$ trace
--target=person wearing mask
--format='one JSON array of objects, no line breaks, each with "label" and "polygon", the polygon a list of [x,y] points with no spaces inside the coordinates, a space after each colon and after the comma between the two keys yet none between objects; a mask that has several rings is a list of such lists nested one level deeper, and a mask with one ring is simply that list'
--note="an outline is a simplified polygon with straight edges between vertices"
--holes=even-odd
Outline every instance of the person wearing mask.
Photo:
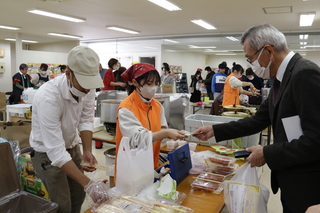
[{"label": "person wearing mask", "polygon": [[[263,79],[259,77],[253,72],[252,68],[248,68],[246,71],[247,80],[244,81],[249,82],[251,82],[257,90],[262,91],[260,90],[264,87],[263,80]],[[249,96],[249,104],[256,105],[260,105],[262,100],[262,96],[260,95],[255,95],[253,96]],[[248,88],[250,87],[245,87],[246,90],[250,89]]]},{"label": "person wearing mask", "polygon": [[[115,73],[114,71],[115,77],[115,81],[118,82],[122,82],[126,84],[125,80],[121,77],[121,74],[127,69],[124,67],[120,67]],[[128,87],[116,86],[115,89],[121,91],[126,91],[126,88]]]},{"label": "person wearing mask", "polygon": [[[80,165],[82,161],[91,167],[98,163],[92,152],[92,135],[95,106],[95,89],[104,86],[98,71],[99,65],[99,57],[92,49],[82,46],[76,46],[68,53],[68,67],[63,75],[59,76],[40,87],[35,96],[33,101],[32,128],[30,135],[30,145],[35,150],[31,152],[31,160],[34,168],[37,175],[43,182],[50,195],[50,199],[59,205],[58,212],[80,212],[85,196],[85,192],[96,202],[100,203],[106,201],[107,195],[104,182],[95,182],[84,175],[83,170],[88,170],[88,167]],[[82,141],[83,153],[82,155],[78,144]]]},{"label": "person wearing mask", "polygon": [[213,75],[216,73],[210,68],[212,67],[208,66],[206,68],[205,66],[205,71],[207,71],[207,75],[205,80],[203,81],[206,87],[207,92],[207,96],[208,96],[210,100],[214,100],[212,91],[211,87]]},{"label": "person wearing mask", "polygon": [[[211,85],[211,89],[214,96],[214,100],[218,99],[219,102],[222,102],[222,95],[220,95],[223,90],[226,78],[227,78],[227,75],[225,74],[229,68],[228,69],[227,64],[226,62],[222,62],[218,67],[219,68],[219,72],[218,72],[213,76]],[[218,97],[219,95],[219,99]]]},{"label": "person wearing mask", "polygon": [[30,75],[27,74],[28,68],[27,64],[22,63],[19,67],[19,72],[18,72],[12,77],[13,85],[13,89],[12,93],[9,98],[9,103],[12,104],[16,104],[20,103],[22,92],[27,88],[35,86],[31,83],[31,79]]},{"label": "person wearing mask", "polygon": [[108,62],[109,69],[107,69],[104,75],[103,80],[104,86],[102,90],[102,91],[109,90],[115,90],[115,86],[127,87],[126,86],[126,84],[122,82],[115,82],[115,79],[113,71],[118,69],[120,66],[119,62],[117,59],[113,58],[111,58]]},{"label": "person wearing mask", "polygon": [[[43,63],[40,66],[39,70],[38,77],[37,79],[32,79],[32,83],[33,83],[35,88],[38,88],[48,81],[49,81],[49,76],[47,74],[48,65]],[[35,80],[37,81],[34,81]]]},{"label": "person wearing mask", "polygon": [[248,95],[252,95],[252,92],[247,91],[242,89],[242,87],[249,86],[252,91],[256,90],[254,86],[251,82],[243,82],[239,80],[239,78],[242,74],[244,72],[243,68],[240,64],[236,64],[234,63],[233,65],[232,72],[227,78],[225,82],[224,89],[224,95],[223,99],[222,106],[231,105],[238,105],[240,104],[240,100],[239,95],[242,94]]},{"label": "person wearing mask", "polygon": [[[203,132],[198,138],[205,141],[209,138],[215,136],[216,141],[220,141],[254,134],[260,132],[272,124],[273,144],[262,146],[255,146],[245,149],[252,153],[245,159],[254,167],[260,167],[267,164],[271,171],[271,187],[274,194],[281,190],[281,200],[284,213],[304,212],[311,206],[318,204],[320,199],[320,185],[317,184],[320,174],[319,164],[320,134],[319,128],[320,124],[319,116],[320,92],[320,70],[319,66],[288,49],[286,38],[283,34],[270,24],[264,23],[252,27],[242,34],[241,42],[246,57],[256,75],[264,79],[275,78],[273,86],[270,91],[268,98],[261,104],[255,115],[233,122],[198,128],[195,133]],[[294,187],[298,183],[299,187]]]},{"label": "person wearing mask", "polygon": [[128,68],[122,75],[123,79],[129,83],[127,90],[130,95],[121,102],[118,108],[118,118],[116,124],[116,153],[118,150],[122,137],[126,137],[130,138],[130,148],[136,148],[143,140],[144,142],[151,130],[153,137],[152,139],[153,143],[154,169],[158,168],[159,164],[159,160],[161,140],[165,138],[176,140],[185,138],[184,133],[174,129],[168,129],[167,123],[164,112],[164,109],[160,102],[153,98],[160,84],[160,78],[159,73],[153,65],[146,63],[137,63]]},{"label": "person wearing mask", "polygon": [[[174,78],[169,74],[171,73],[170,68],[168,64],[169,63],[164,62],[162,65],[162,67],[161,84],[167,84],[174,85]],[[160,86],[157,92],[159,93],[163,92],[161,87]]]},{"label": "person wearing mask", "polygon": [[201,100],[201,93],[200,88],[197,87],[197,83],[202,83],[202,79],[203,80],[201,76],[202,69],[200,68],[198,68],[195,74],[196,75],[191,76],[192,80],[190,86],[191,87],[193,88],[193,93],[191,93],[190,102],[200,102]]}]

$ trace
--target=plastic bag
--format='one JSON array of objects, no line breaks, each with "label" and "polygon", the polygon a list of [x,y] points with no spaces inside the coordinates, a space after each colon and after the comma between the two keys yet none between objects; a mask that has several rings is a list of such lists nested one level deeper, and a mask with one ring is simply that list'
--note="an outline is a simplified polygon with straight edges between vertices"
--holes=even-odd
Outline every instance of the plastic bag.
[{"label": "plastic bag", "polygon": [[137,149],[130,149],[129,144],[129,138],[125,137],[122,138],[120,144],[117,155],[117,159],[116,178],[117,176],[116,184],[116,188],[124,194],[129,195],[135,195],[139,194],[141,190],[150,185],[153,184],[154,178],[154,170],[152,140],[152,134],[150,131],[148,135],[145,140],[146,141],[141,141]]},{"label": "plastic bag", "polygon": [[267,203],[269,196],[269,190],[259,182],[255,166],[251,168],[251,164],[247,162],[237,170],[235,174],[229,181],[227,179],[224,183],[224,198],[227,208],[230,213],[243,213],[252,212],[267,213]]},{"label": "plastic bag", "polygon": [[192,152],[191,155],[192,168],[189,170],[189,174],[199,174],[205,171],[206,171],[207,166],[204,159],[205,159],[211,156],[215,155],[216,154],[210,151],[204,151],[202,152]]}]

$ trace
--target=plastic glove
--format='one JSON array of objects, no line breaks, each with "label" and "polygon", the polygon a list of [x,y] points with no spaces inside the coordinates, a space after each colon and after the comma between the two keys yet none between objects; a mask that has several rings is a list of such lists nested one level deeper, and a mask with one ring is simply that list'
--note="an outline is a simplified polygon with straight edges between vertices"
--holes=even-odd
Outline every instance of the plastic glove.
[{"label": "plastic glove", "polygon": [[103,181],[98,181],[96,182],[92,180],[90,180],[90,182],[84,187],[84,191],[91,197],[94,203],[99,204],[103,203],[109,200],[109,196],[107,192],[108,187],[107,186]]}]

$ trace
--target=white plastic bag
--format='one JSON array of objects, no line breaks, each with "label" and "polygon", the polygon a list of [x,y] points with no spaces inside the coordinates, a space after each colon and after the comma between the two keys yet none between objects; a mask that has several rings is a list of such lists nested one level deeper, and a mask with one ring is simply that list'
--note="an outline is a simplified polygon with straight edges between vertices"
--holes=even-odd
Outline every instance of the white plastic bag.
[{"label": "white plastic bag", "polygon": [[120,192],[124,194],[133,196],[139,194],[141,190],[150,185],[153,184],[154,178],[154,170],[152,140],[152,134],[150,131],[147,137],[146,136],[146,141],[141,141],[137,149],[130,149],[129,142],[129,138],[125,137],[122,138],[120,144],[117,155],[116,180],[116,187]]},{"label": "white plastic bag", "polygon": [[269,190],[259,182],[257,175],[256,168],[251,166],[251,164],[247,162],[237,170],[235,174],[231,179],[224,182],[224,198],[227,208],[230,213],[247,213],[252,212],[267,213],[267,203],[269,196]]}]

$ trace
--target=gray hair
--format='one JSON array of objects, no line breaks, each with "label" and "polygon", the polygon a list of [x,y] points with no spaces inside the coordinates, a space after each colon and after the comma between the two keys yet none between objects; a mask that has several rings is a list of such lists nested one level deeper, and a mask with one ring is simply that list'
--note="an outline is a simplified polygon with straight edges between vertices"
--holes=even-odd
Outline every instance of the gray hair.
[{"label": "gray hair", "polygon": [[262,24],[260,24],[250,28],[242,34],[241,41],[242,46],[247,38],[248,40],[250,49],[257,51],[257,50],[265,45],[269,45],[274,47],[277,51],[283,51],[287,49],[287,42],[285,37],[283,33],[280,32],[280,31],[270,24],[266,23]]}]

